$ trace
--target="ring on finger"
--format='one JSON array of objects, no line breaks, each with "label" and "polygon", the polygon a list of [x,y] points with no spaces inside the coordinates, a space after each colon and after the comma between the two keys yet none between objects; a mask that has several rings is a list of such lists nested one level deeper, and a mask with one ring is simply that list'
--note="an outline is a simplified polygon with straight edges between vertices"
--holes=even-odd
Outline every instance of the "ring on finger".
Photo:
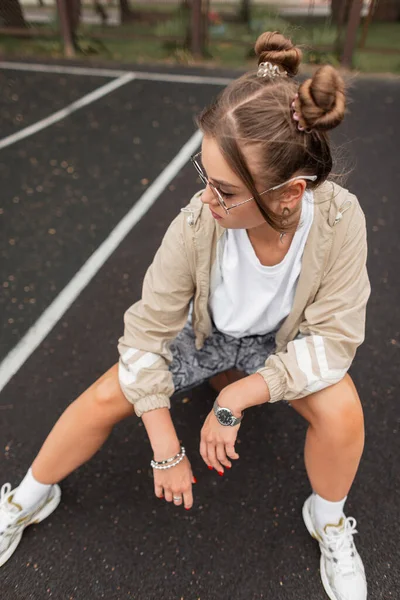
[{"label": "ring on finger", "polygon": [[182,496],[173,496],[173,498],[174,502],[178,502],[182,500]]}]

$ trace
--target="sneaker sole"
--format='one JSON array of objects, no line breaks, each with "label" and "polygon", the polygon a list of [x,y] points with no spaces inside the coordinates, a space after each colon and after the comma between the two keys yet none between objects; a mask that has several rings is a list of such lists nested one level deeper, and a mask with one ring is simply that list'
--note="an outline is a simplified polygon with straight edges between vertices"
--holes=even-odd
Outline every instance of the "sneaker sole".
[{"label": "sneaker sole", "polygon": [[52,494],[40,511],[33,516],[32,520],[27,523],[16,536],[5,553],[0,558],[0,567],[4,565],[7,562],[14,552],[19,544],[25,529],[30,525],[39,523],[52,514],[59,504],[61,499],[61,488],[56,484],[54,484]]},{"label": "sneaker sole", "polygon": [[[302,514],[305,525],[308,531],[313,538],[318,542],[318,535],[313,525],[310,513],[309,506],[311,500],[312,499],[308,498],[303,505]],[[320,565],[320,570],[321,580],[326,593],[331,600],[339,600],[335,594],[330,586],[326,573],[322,555],[321,554]]]}]

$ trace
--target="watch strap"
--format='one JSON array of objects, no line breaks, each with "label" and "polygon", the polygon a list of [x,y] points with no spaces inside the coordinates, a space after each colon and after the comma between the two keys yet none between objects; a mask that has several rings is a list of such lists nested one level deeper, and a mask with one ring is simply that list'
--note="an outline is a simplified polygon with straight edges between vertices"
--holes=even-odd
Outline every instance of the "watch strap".
[{"label": "watch strap", "polygon": [[214,413],[218,420],[218,411],[219,409],[223,409],[225,411],[229,411],[229,412],[231,416],[231,421],[230,426],[235,426],[241,422],[243,418],[243,413],[239,418],[234,415],[230,409],[226,407],[222,407],[218,404],[218,400],[216,399],[214,403],[213,408]]}]

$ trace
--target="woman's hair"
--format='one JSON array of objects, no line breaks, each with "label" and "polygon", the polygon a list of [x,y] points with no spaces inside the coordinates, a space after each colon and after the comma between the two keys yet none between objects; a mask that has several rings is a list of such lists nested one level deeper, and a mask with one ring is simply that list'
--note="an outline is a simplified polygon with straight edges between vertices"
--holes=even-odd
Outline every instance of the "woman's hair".
[{"label": "woman's hair", "polygon": [[[196,124],[204,135],[214,139],[228,164],[252,193],[266,221],[275,229],[282,231],[290,229],[288,225],[282,224],[282,217],[269,209],[268,205],[258,193],[245,154],[251,148],[251,170],[258,182],[268,188],[282,183],[299,171],[303,174],[317,175],[317,180],[309,187],[316,187],[327,179],[332,169],[332,156],[327,131],[339,125],[343,119],[345,111],[344,83],[338,72],[330,65],[319,67],[312,78],[299,85],[293,78],[297,73],[302,56],[301,50],[278,32],[265,32],[259,36],[255,44],[255,52],[258,58],[258,64],[269,62],[277,66],[280,72],[286,71],[287,75],[257,77],[257,69],[249,71],[229,84],[208,107],[195,117]],[[299,121],[293,119],[293,102]],[[298,130],[299,123],[306,131]]]}]

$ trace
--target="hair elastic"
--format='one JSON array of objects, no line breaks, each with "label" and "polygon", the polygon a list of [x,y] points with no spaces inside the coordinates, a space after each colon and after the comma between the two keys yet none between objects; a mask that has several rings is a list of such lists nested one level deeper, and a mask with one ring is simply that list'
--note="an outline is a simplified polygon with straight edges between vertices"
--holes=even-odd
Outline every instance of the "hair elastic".
[{"label": "hair elastic", "polygon": [[267,61],[259,64],[257,73],[257,77],[264,77],[268,76],[270,79],[274,79],[274,78],[283,76],[287,76],[287,72],[285,70],[281,71],[277,65]]},{"label": "hair elastic", "polygon": [[297,126],[298,130],[307,133],[311,133],[311,129],[308,129],[302,126],[301,126],[299,122],[300,118],[299,114],[296,112],[295,103],[295,102],[298,98],[298,93],[297,93],[294,98],[291,104],[291,108],[293,112],[292,116],[293,120],[297,122]]}]

